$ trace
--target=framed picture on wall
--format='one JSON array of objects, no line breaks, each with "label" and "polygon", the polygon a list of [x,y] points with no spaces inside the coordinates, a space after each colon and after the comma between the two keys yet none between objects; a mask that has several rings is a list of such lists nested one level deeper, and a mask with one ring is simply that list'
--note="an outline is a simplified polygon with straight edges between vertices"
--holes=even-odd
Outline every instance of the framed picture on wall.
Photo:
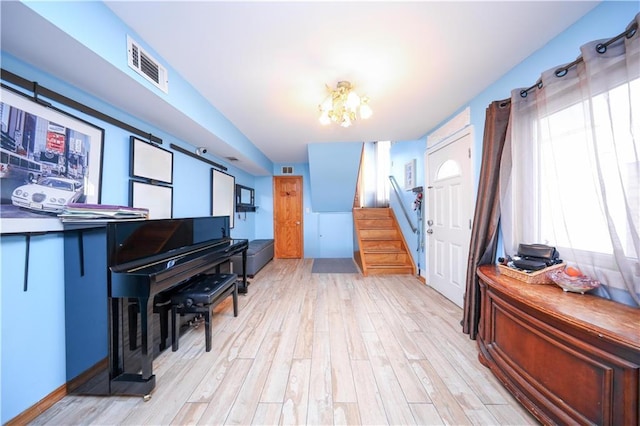
[{"label": "framed picture on wall", "polygon": [[234,208],[235,202],[235,177],[220,171],[212,169],[212,201],[211,216],[229,216],[230,220],[229,224],[230,228],[234,228],[234,216],[235,212]]},{"label": "framed picture on wall", "polygon": [[43,232],[61,230],[63,225],[57,216],[69,203],[100,203],[104,130],[58,109],[35,102],[30,98],[3,88],[0,92],[0,193],[0,233],[13,233]]},{"label": "framed picture on wall", "polygon": [[172,184],[173,170],[173,152],[162,148],[152,143],[144,141],[132,135],[130,138],[131,147],[130,164],[130,176],[134,178],[144,179],[167,184]]},{"label": "framed picture on wall", "polygon": [[415,179],[416,159],[413,159],[405,164],[404,173],[404,190],[410,190],[415,187]]},{"label": "framed picture on wall", "polygon": [[145,208],[149,210],[149,219],[167,219],[172,217],[172,203],[173,191],[172,187],[166,186],[149,184],[149,183],[132,180],[130,182],[130,206],[138,208]]}]

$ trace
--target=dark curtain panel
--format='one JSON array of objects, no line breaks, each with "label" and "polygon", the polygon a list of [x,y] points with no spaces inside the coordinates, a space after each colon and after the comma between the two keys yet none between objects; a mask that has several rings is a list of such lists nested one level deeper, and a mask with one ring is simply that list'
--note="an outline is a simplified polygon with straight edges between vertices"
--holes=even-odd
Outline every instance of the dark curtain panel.
[{"label": "dark curtain panel", "polygon": [[480,314],[480,304],[479,281],[475,271],[479,265],[494,263],[496,254],[500,213],[500,193],[499,189],[500,165],[507,132],[511,107],[510,100],[493,101],[487,109],[484,133],[482,161],[470,245],[466,281],[466,288],[462,326],[464,333],[469,334],[471,339],[475,339],[477,334]]}]

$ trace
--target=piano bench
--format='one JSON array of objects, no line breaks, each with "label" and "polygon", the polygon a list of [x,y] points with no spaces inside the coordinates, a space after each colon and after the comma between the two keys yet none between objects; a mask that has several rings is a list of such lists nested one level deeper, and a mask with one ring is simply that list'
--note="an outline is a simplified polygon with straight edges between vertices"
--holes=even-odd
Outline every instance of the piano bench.
[{"label": "piano bench", "polygon": [[208,353],[211,349],[211,319],[214,307],[227,297],[231,295],[233,298],[233,306],[234,316],[238,317],[238,293],[237,274],[213,274],[194,277],[193,282],[173,293],[171,297],[172,325],[172,350],[177,352],[179,345],[180,322],[178,320],[178,315],[192,313],[203,314],[205,319],[205,332],[206,350]]}]

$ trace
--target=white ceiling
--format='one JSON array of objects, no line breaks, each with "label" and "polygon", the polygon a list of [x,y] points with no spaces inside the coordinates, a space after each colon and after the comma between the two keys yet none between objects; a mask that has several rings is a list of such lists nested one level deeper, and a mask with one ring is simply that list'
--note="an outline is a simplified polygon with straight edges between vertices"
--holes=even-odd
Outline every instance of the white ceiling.
[{"label": "white ceiling", "polygon": [[[108,1],[106,5],[158,53],[162,62],[167,63],[197,90],[274,163],[307,163],[307,143],[390,140],[411,140],[421,137],[513,67],[565,29],[595,6],[598,2],[558,1],[446,2],[425,1],[415,2],[262,2],[172,1]],[[240,151],[223,143],[220,139],[165,105],[156,97],[132,97],[130,81],[106,87],[81,75],[74,67],[52,63],[60,60],[60,52],[83,50],[71,38],[58,36],[55,55],[46,52],[26,53],[28,38],[33,38],[33,22],[19,23],[3,15],[2,49],[55,75],[197,146],[206,146],[218,157],[235,156],[241,159],[237,166],[251,172],[262,174]],[[326,95],[325,83],[334,86],[340,80],[350,80],[359,93],[369,96],[374,115],[368,120],[358,121],[348,130],[335,125],[323,126],[318,123],[318,105]],[[108,65],[93,55],[91,60],[108,72]],[[577,45],[575,51],[567,53],[567,63],[579,53]],[[30,28],[31,37],[24,37],[25,28]],[[166,124],[170,113],[175,123]]]}]

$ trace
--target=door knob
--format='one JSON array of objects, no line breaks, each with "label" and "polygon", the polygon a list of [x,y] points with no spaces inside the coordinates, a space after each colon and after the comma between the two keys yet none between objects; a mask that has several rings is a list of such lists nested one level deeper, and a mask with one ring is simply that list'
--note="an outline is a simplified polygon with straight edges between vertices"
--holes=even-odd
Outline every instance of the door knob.
[{"label": "door knob", "polygon": [[430,235],[433,234],[433,229],[427,229],[426,233]]}]

